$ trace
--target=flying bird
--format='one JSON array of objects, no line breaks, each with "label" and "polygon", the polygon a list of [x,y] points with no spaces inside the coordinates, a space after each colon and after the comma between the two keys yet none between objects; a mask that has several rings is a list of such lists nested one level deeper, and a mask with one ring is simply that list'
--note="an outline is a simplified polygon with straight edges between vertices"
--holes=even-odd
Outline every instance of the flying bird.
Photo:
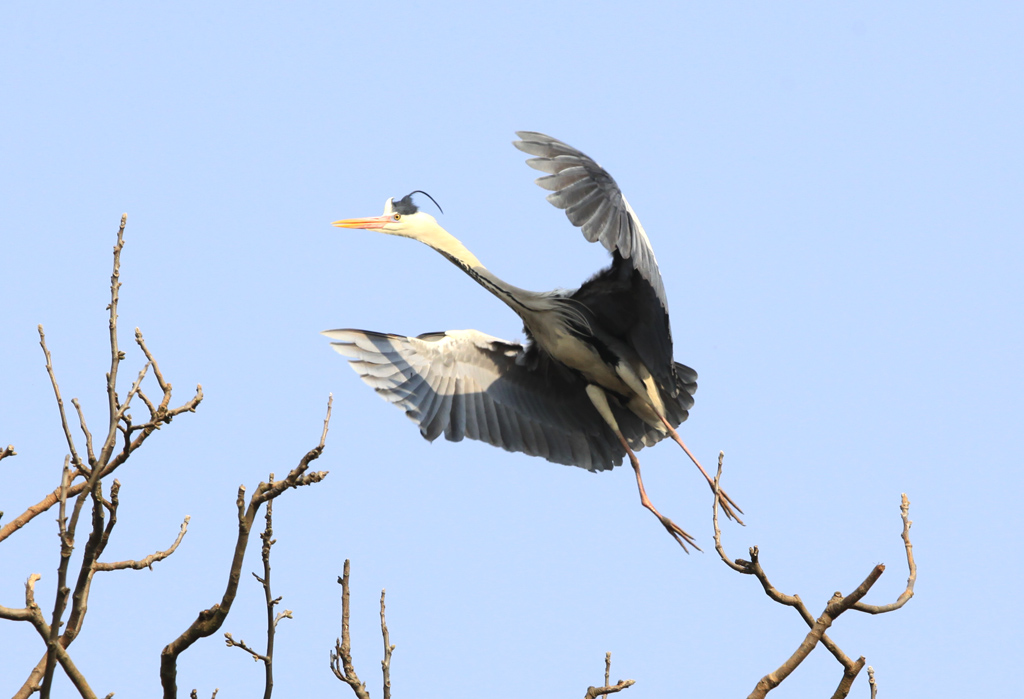
[{"label": "flying bird", "polygon": [[[666,293],[648,236],[613,178],[591,158],[565,143],[540,133],[520,131],[514,146],[532,156],[526,164],[546,174],[535,182],[550,193],[547,197],[590,242],[598,241],[611,253],[612,263],[574,291],[533,292],[513,286],[494,275],[458,240],[413,202],[414,192],[398,200],[388,198],[381,216],[334,221],[333,227],[363,229],[419,240],[440,253],[521,316],[527,340],[525,346],[471,330],[452,330],[413,337],[350,329],[324,331],[336,351],[347,357],[357,373],[385,399],[403,408],[428,441],[443,435],[452,442],[467,438],[592,471],[610,470],[628,456],[635,473],[642,505],[654,514],[685,551],[694,539],[655,508],[645,492],[636,451],[670,436],[684,449],[714,490],[714,483],[674,430],[687,418],[697,386],[695,370],[674,361]],[[721,492],[722,511],[735,520],[736,503]]]}]

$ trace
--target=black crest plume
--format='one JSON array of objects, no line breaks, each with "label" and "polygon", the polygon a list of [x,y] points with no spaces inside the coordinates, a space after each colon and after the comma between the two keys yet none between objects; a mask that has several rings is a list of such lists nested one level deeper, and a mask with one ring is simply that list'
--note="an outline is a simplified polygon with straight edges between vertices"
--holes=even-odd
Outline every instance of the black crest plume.
[{"label": "black crest plume", "polygon": [[414,190],[397,202],[393,202],[393,210],[402,215],[409,215],[417,212],[418,208],[411,198],[415,193],[421,193],[428,197],[437,207],[443,215],[443,210],[433,197],[424,191],[420,190]]}]

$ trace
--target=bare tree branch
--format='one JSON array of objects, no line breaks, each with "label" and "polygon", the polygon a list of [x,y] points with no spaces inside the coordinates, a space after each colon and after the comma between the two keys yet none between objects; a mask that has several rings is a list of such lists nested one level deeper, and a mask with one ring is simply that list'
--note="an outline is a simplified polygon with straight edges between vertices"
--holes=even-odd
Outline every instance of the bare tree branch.
[{"label": "bare tree branch", "polygon": [[335,648],[330,654],[330,667],[337,678],[350,686],[358,699],[371,699],[364,683],[360,681],[352,662],[351,653],[351,645],[349,621],[350,617],[350,589],[349,585],[350,567],[350,561],[346,558],[343,569],[343,576],[337,579],[342,588],[342,635],[340,640],[336,640]]},{"label": "bare tree branch", "polygon": [[61,493],[58,520],[58,532],[60,540],[60,561],[58,567],[58,580],[51,620],[46,638],[47,650],[42,686],[40,692],[42,699],[49,699],[57,657],[57,644],[62,617],[70,591],[66,584],[67,569],[74,547],[74,536],[80,504],[75,508],[70,527],[67,522],[66,511],[67,490],[72,478],[69,467],[70,455],[64,460],[60,489]]},{"label": "bare tree branch", "polygon": [[154,366],[154,375],[157,380],[159,386],[165,397],[161,404],[160,408],[166,410],[169,403],[168,397],[172,391],[172,387],[170,383],[166,382],[154,357],[146,345],[140,329],[136,326],[135,331],[136,341],[144,353],[147,359]]},{"label": "bare tree branch", "polygon": [[116,389],[117,374],[120,360],[124,358],[124,354],[119,350],[118,343],[117,326],[120,283],[120,258],[124,245],[124,233],[127,215],[123,213],[113,252],[113,267],[110,286],[111,301],[108,307],[109,313],[108,325],[111,355],[110,369],[106,376],[107,380],[108,410],[108,430],[100,454],[100,461],[105,464],[109,459],[114,447],[117,434],[117,427],[123,412],[118,404]]},{"label": "bare tree branch", "polygon": [[610,680],[611,652],[606,652],[605,659],[605,669],[604,686],[600,687],[589,687],[585,695],[585,699],[596,699],[596,697],[603,696],[621,691],[635,684],[635,681],[631,679],[625,681],[621,680],[612,686]]},{"label": "bare tree branch", "polygon": [[912,522],[909,518],[909,507],[910,503],[907,496],[904,492],[901,496],[901,516],[903,523],[903,528],[901,536],[904,542],[908,564],[909,574],[906,588],[894,603],[883,605],[870,605],[863,603],[859,603],[853,607],[857,611],[873,614],[886,613],[901,608],[913,596],[917,575],[917,569],[913,554],[913,549],[909,535]]},{"label": "bare tree branch", "polygon": [[589,687],[585,695],[585,699],[596,699],[596,697],[619,692],[635,684],[635,680],[630,679],[619,681],[617,684],[598,688],[594,687]]},{"label": "bare tree branch", "polygon": [[[271,588],[271,569],[270,560],[271,548],[276,541],[273,537],[272,512],[273,501],[268,501],[265,516],[266,528],[260,535],[262,542],[261,554],[264,567],[264,574],[262,579],[254,575],[261,583],[264,589],[266,605],[267,623],[267,643],[264,661],[265,669],[265,686],[264,699],[270,699],[273,687],[273,657],[276,628],[275,607],[281,599],[273,596]],[[269,479],[270,483],[274,481],[274,474],[270,472]]]},{"label": "bare tree branch", "polygon": [[854,681],[865,665],[866,659],[862,655],[852,666],[848,668],[844,666],[844,673],[832,699],[844,699],[848,696]]},{"label": "bare tree branch", "polygon": [[[275,614],[275,608],[282,598],[273,596],[270,581],[271,568],[270,559],[271,547],[277,542],[273,537],[273,516],[272,512],[273,500],[269,500],[267,504],[265,516],[266,526],[260,537],[263,543],[261,552],[264,569],[263,578],[252,572],[253,577],[261,584],[264,590],[267,609],[267,649],[265,654],[261,654],[246,645],[244,640],[235,641],[230,633],[224,633],[228,647],[237,647],[248,652],[258,661],[263,661],[265,668],[265,684],[264,699],[270,699],[273,689],[273,658],[276,627],[282,618],[292,618],[292,611],[288,610]],[[274,473],[269,473],[269,482],[274,482]]]},{"label": "bare tree branch", "polygon": [[[743,574],[754,575],[761,583],[767,595],[776,602],[795,608],[810,628],[814,626],[815,620],[798,595],[783,595],[769,582],[765,573],[760,565],[758,547],[752,547],[749,551],[751,562],[740,559],[733,561],[728,558],[721,543],[721,533],[718,527],[717,504],[713,506],[713,521],[715,529],[715,547],[721,558],[730,568]],[[845,654],[828,635],[824,634],[821,639],[822,643],[844,668],[845,671],[851,671],[857,664]],[[720,452],[719,456],[716,483],[720,481],[723,465],[724,453]]]},{"label": "bare tree branch", "polygon": [[0,451],[0,460],[8,457],[17,455],[17,453],[14,449],[13,445],[9,445]]},{"label": "bare tree branch", "polygon": [[[0,542],[54,505],[59,505],[58,526],[61,545],[56,594],[50,624],[38,613],[1,609],[20,619],[32,622],[46,642],[46,652],[14,697],[24,699],[38,691],[44,699],[50,695],[56,664],[60,664],[84,697],[93,695],[77,672],[66,651],[81,629],[87,609],[91,582],[96,571],[148,566],[172,553],[181,541],[185,527],[169,550],[154,554],[140,561],[100,564],[98,560],[107,545],[116,521],[119,484],[115,479],[110,489],[110,501],[104,498],[102,481],[130,456],[152,432],[181,411],[193,411],[203,397],[200,386],[194,398],[178,409],[153,416],[146,424],[133,426],[128,412],[133,396],[141,394],[141,385],[151,365],[156,363],[144,347],[148,359],[122,402],[117,398],[116,383],[119,363],[124,357],[117,344],[117,312],[120,284],[119,277],[120,261],[126,217],[122,215],[113,257],[108,325],[110,336],[111,366],[106,378],[108,405],[108,432],[98,455],[94,450],[93,437],[78,399],[72,399],[86,443],[87,465],[83,463],[74,443],[43,329],[39,326],[40,342],[46,361],[46,367],[57,402],[63,430],[71,453],[66,458],[60,485],[40,501],[0,529]],[[74,550],[78,520],[87,499],[92,503],[90,532],[84,549],[73,593],[67,581],[69,561]],[[164,406],[170,399],[170,386],[160,376],[157,382],[165,389]],[[115,454],[118,431],[124,436],[124,446]],[[66,512],[69,499],[74,499],[71,513]],[[67,620],[62,619],[71,599]]]},{"label": "bare tree branch", "polygon": [[845,597],[839,592],[835,593],[822,614],[816,621],[811,630],[791,657],[776,670],[762,678],[751,693],[748,699],[760,699],[786,679],[809,654],[821,639],[825,631],[839,615],[848,610],[868,592],[884,571],[884,565],[878,563],[864,581],[849,595]]},{"label": "bare tree branch", "polygon": [[[342,631],[341,638],[336,640],[335,648],[330,652],[330,667],[334,675],[341,681],[349,685],[358,699],[371,699],[366,686],[359,678],[353,664],[351,654],[350,621],[350,561],[346,559],[343,570],[343,576],[338,578],[338,582],[342,587]],[[386,590],[382,590],[380,602],[380,620],[384,651],[381,663],[383,695],[384,699],[391,699],[390,665],[393,652],[396,646],[391,644],[386,621]]]},{"label": "bare tree branch", "polygon": [[713,519],[715,548],[723,562],[729,567],[735,571],[744,574],[751,574],[743,564],[742,566],[740,560],[732,561],[726,554],[721,542],[721,533],[718,521],[718,505],[720,501],[720,481],[723,467],[724,451],[720,451],[718,459],[718,464],[717,473],[713,487],[714,496],[713,505]]},{"label": "bare tree branch", "polygon": [[[52,634],[50,626],[46,623],[41,610],[34,598],[34,588],[37,581],[42,577],[38,574],[31,574],[27,580],[25,593],[26,607],[21,610],[10,610],[0,607],[0,617],[13,619],[29,621],[43,639],[48,641]],[[56,660],[84,699],[97,699],[95,695],[82,674],[77,668],[64,648],[56,643],[54,648]],[[11,616],[4,614],[5,611],[14,612]]]},{"label": "bare tree branch", "polygon": [[78,470],[84,473],[85,470],[75,446],[73,437],[67,419],[63,401],[53,368],[51,355],[46,344],[43,326],[40,323],[37,328],[40,339],[40,345],[44,353],[46,361],[46,369],[50,379],[57,403],[66,440],[70,451],[72,462]]},{"label": "bare tree branch", "polygon": [[385,597],[386,591],[382,589],[380,604],[380,612],[381,626],[384,649],[384,655],[381,662],[383,682],[383,699],[390,699],[391,695],[390,664],[392,654],[396,646],[390,644],[390,640],[385,615]]},{"label": "bare tree branch", "polygon": [[87,452],[87,456],[90,467],[94,466],[96,460],[93,448],[93,444],[92,435],[87,426],[85,417],[80,404],[77,398],[73,398],[72,401],[78,415],[81,429],[86,439]]},{"label": "bare tree branch", "polygon": [[[130,455],[140,447],[147,438],[163,424],[169,423],[173,417],[184,412],[194,412],[203,399],[202,386],[198,385],[195,396],[180,407],[165,412],[141,425],[131,425],[128,434],[139,433],[130,440],[126,435],[126,443],[123,449],[111,458],[103,468],[100,477],[104,479],[126,461]],[[60,489],[56,488],[36,504],[26,509],[23,513],[0,528],[0,542],[7,538],[37,516],[57,504],[60,496]],[[88,488],[87,482],[78,482],[68,489],[67,497],[76,497]],[[163,396],[165,400],[170,401],[170,391]],[[125,415],[125,422],[130,422]]]},{"label": "bare tree branch", "polygon": [[239,488],[236,503],[238,511],[239,529],[226,588],[220,603],[200,612],[196,620],[177,638],[162,650],[160,675],[164,699],[174,699],[177,694],[176,676],[178,656],[201,638],[209,636],[218,631],[229,612],[236,595],[246,548],[253,523],[261,505],[281,494],[286,489],[320,482],[328,472],[306,472],[310,463],[319,457],[323,451],[331,413],[333,398],[330,396],[320,443],[301,458],[300,463],[282,481],[259,483],[246,508],[244,499],[245,489],[243,485]]},{"label": "bare tree branch", "polygon": [[232,636],[232,634],[226,632],[224,635],[227,647],[236,647],[252,655],[254,660],[258,662],[260,661],[267,662],[268,657],[259,653],[247,645],[243,640],[235,641]]},{"label": "bare tree branch", "polygon": [[41,579],[41,575],[34,573],[29,576],[26,582],[25,589],[25,607],[21,609],[17,609],[0,606],[0,618],[18,621],[30,621],[35,612],[40,612],[34,598],[34,587],[37,581]]},{"label": "bare tree branch", "polygon": [[740,573],[756,577],[769,597],[774,601],[795,608],[811,629],[798,649],[779,669],[763,677],[749,697],[763,697],[789,675],[810,652],[819,641],[827,648],[842,666],[844,670],[843,676],[833,696],[838,699],[848,696],[853,682],[865,665],[865,660],[862,656],[855,661],[845,654],[825,632],[837,617],[849,608],[870,613],[880,613],[900,608],[912,596],[916,573],[909,537],[910,522],[908,518],[909,501],[904,493],[901,508],[904,525],[903,535],[911,574],[906,590],[894,604],[879,607],[862,604],[860,600],[884,571],[884,565],[876,566],[861,585],[845,599],[838,591],[821,616],[815,620],[798,595],[787,595],[780,592],[771,584],[759,562],[759,552],[756,546],[749,548],[750,561],[740,559],[730,560],[721,544],[721,533],[718,523],[718,510],[724,454],[720,452],[717,474],[714,483],[713,519],[715,548],[723,562],[732,569]]},{"label": "bare tree branch", "polygon": [[[90,471],[86,487],[76,498],[70,521],[65,527],[64,506],[68,490],[67,485],[71,480],[66,461],[61,488],[63,492],[59,519],[61,538],[61,562],[58,571],[58,587],[51,625],[51,633],[40,691],[42,699],[49,699],[58,643],[62,649],[67,647],[76,635],[85,611],[89,585],[93,574],[93,567],[106,542],[101,491],[102,462],[97,462]],[[69,591],[65,584],[68,561],[74,548],[74,540],[78,519],[87,494],[93,499],[92,520],[93,526],[85,548],[75,591],[72,614],[79,617],[75,628],[69,623],[64,635],[58,642],[57,636]],[[145,372],[144,368],[132,390],[136,390]],[[35,670],[28,681],[34,681]]]},{"label": "bare tree branch", "polygon": [[109,563],[99,562],[95,564],[94,571],[108,571],[128,569],[139,570],[144,568],[152,569],[152,564],[163,560],[173,554],[185,536],[190,519],[190,516],[186,516],[181,526],[178,534],[172,545],[166,550],[156,552],[139,560],[129,560]]},{"label": "bare tree branch", "polygon": [[[110,327],[111,331],[111,371],[107,376],[108,397],[111,407],[111,423],[99,459],[92,455],[91,436],[78,405],[80,421],[87,438],[90,464],[99,463],[102,468],[100,478],[107,477],[126,460],[155,431],[181,413],[194,412],[203,399],[202,386],[198,385],[194,397],[178,408],[168,409],[172,388],[171,384],[165,381],[157,363],[138,328],[135,329],[135,339],[148,360],[123,404],[118,403],[115,386],[117,366],[124,353],[117,348],[116,330],[118,293],[120,286],[119,276],[120,252],[124,245],[123,234],[126,216],[122,216],[117,245],[114,249],[114,269],[111,279]],[[154,409],[148,398],[143,399],[151,413],[149,422],[134,426],[126,414],[132,396],[141,393],[141,381],[149,366],[153,367],[155,376],[163,394],[160,406]],[[59,387],[53,370],[51,356],[46,344],[42,326],[39,325],[40,341],[46,360],[46,366],[56,397],[64,431],[76,470],[83,475],[89,474],[77,453],[67,420]],[[0,529],[0,541],[4,540],[31,520],[57,503],[60,496],[59,488],[55,490]],[[67,497],[76,497],[89,488],[88,483],[80,482],[68,488]],[[125,436],[125,445],[118,454],[113,455],[113,449],[119,427]],[[120,427],[120,421],[125,421],[126,427]]]}]

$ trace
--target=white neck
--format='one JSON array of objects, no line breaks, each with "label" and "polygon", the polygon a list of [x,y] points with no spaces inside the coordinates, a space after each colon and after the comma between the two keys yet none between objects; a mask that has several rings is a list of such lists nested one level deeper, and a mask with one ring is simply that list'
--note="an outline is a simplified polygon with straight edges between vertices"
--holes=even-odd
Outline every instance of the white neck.
[{"label": "white neck", "polygon": [[416,214],[424,218],[399,234],[418,240],[436,250],[468,274],[485,288],[504,302],[520,315],[534,311],[546,310],[551,304],[544,303],[548,295],[530,291],[509,284],[492,273],[456,238],[439,225],[433,217],[422,214]]}]

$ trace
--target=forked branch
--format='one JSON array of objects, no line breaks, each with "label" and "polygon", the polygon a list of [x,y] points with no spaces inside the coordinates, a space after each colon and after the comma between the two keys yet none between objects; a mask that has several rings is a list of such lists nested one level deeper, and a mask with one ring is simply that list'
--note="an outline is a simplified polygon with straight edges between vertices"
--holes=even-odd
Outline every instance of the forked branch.
[{"label": "forked branch", "polygon": [[727,556],[721,541],[721,533],[718,523],[718,513],[720,498],[720,482],[723,466],[724,454],[720,452],[717,474],[714,480],[713,520],[715,548],[723,562],[734,571],[755,577],[761,584],[767,596],[776,602],[796,609],[810,629],[798,648],[779,668],[763,677],[749,696],[753,698],[763,697],[792,673],[820,641],[832,654],[843,667],[843,675],[833,697],[839,699],[847,697],[854,681],[865,665],[864,656],[852,661],[825,632],[838,616],[851,609],[873,614],[889,612],[901,608],[912,596],[917,573],[910,540],[909,501],[905,493],[901,497],[901,514],[903,521],[903,537],[910,574],[906,589],[894,603],[880,606],[864,604],[861,600],[886,569],[882,564],[875,566],[862,583],[846,597],[837,591],[820,616],[814,618],[798,595],[786,595],[772,585],[760,564],[758,546],[749,548],[750,560],[732,560]]},{"label": "forked branch", "polygon": [[588,687],[584,699],[595,699],[600,696],[604,696],[621,691],[635,684],[635,680],[620,680],[614,685],[610,683],[611,652],[607,652],[605,658],[605,667],[604,686],[600,687]]},{"label": "forked branch", "polygon": [[[122,434],[123,442],[121,449],[98,459],[90,456],[90,466],[83,465],[74,446],[74,441],[68,428],[59,387],[53,374],[50,354],[45,342],[45,336],[40,325],[40,339],[47,362],[47,368],[55,394],[65,434],[76,470],[66,494],[67,498],[74,498],[90,489],[88,479],[92,468],[99,468],[97,478],[102,479],[108,477],[140,447],[151,434],[170,422],[176,416],[186,412],[194,412],[203,399],[202,385],[197,386],[195,395],[179,407],[167,409],[171,398],[171,385],[163,381],[159,366],[146,345],[141,333],[136,328],[136,340],[147,358],[147,362],[123,404],[118,402],[115,414],[119,417],[120,423],[116,429]],[[33,519],[58,503],[61,493],[59,486],[39,501],[0,528],[0,541],[4,540]],[[141,379],[147,368],[152,367],[163,392],[160,409],[155,409],[151,402],[141,394]],[[131,397],[138,394],[150,408],[150,418],[144,423],[135,425],[127,413]],[[80,414],[80,424],[86,437],[87,447],[91,455],[92,436],[85,423],[84,416]],[[83,480],[73,482],[81,476]]]},{"label": "forked branch", "polygon": [[[151,368],[160,373],[155,360],[136,331],[136,338],[148,359],[122,400],[117,393],[118,368],[125,355],[119,348],[117,331],[121,257],[127,216],[122,216],[114,248],[107,321],[110,347],[110,367],[106,374],[107,421],[106,434],[96,448],[81,402],[71,399],[85,443],[84,455],[75,442],[44,330],[38,326],[40,344],[45,360],[45,367],[55,399],[68,452],[59,484],[51,493],[0,528],[0,542],[56,504],[59,508],[57,520],[60,549],[54,604],[47,624],[38,608],[25,608],[32,613],[15,615],[32,623],[44,638],[47,651],[15,695],[16,699],[24,699],[37,692],[45,699],[50,696],[56,667],[60,665],[83,695],[92,696],[68,656],[67,649],[80,632],[86,614],[91,583],[97,571],[148,567],[172,554],[185,534],[185,524],[172,547],[139,560],[102,564],[98,560],[107,545],[116,522],[119,483],[115,480],[109,489],[109,500],[105,497],[103,481],[137,449],[151,433],[182,411],[194,411],[202,398],[201,387],[193,399],[182,406],[159,415],[151,413],[149,422],[134,426],[128,412],[134,398],[142,394],[142,382]],[[87,502],[91,503],[90,526],[76,576],[70,567],[79,521]],[[170,386],[159,375],[157,379],[164,394],[164,406],[170,403]],[[0,459],[14,454],[11,447],[0,451]],[[124,445],[117,449],[118,433],[124,435]]]},{"label": "forked branch", "polygon": [[342,587],[342,633],[341,638],[336,640],[335,649],[330,652],[330,666],[333,673],[340,681],[344,682],[350,686],[358,699],[370,699],[365,683],[361,682],[355,669],[351,658],[350,617],[350,588],[349,584],[350,568],[350,561],[346,558],[343,569],[343,576],[338,578],[338,582]]},{"label": "forked branch", "polygon": [[[335,648],[330,652],[330,667],[334,675],[341,681],[349,685],[358,699],[371,699],[365,683],[360,680],[352,662],[350,628],[350,561],[346,559],[343,569],[343,575],[337,579],[342,588],[342,631],[341,638],[336,640]],[[385,616],[385,599],[386,591],[382,590],[380,602],[380,620],[384,649],[381,663],[382,671],[384,699],[391,699],[390,663],[395,646],[391,644]]]},{"label": "forked branch", "polygon": [[[266,526],[260,537],[263,543],[261,551],[263,564],[263,576],[252,573],[253,577],[262,585],[265,594],[267,622],[267,638],[266,653],[262,654],[251,648],[241,639],[235,641],[230,633],[224,633],[227,647],[236,647],[249,653],[255,661],[264,663],[265,675],[265,684],[264,699],[270,699],[274,687],[273,672],[273,661],[276,627],[281,619],[292,618],[292,610],[286,610],[275,614],[275,609],[282,597],[274,597],[271,588],[271,571],[270,560],[271,548],[277,542],[273,537],[273,500],[267,502],[265,518]],[[274,483],[274,474],[270,472],[269,481]]]},{"label": "forked branch", "polygon": [[304,455],[297,466],[282,480],[259,484],[246,507],[244,486],[239,487],[236,502],[238,514],[238,533],[225,591],[220,602],[200,612],[196,620],[177,638],[166,646],[161,653],[161,681],[164,699],[174,699],[177,695],[177,658],[198,640],[216,633],[220,628],[228,614],[236,596],[246,549],[253,524],[262,504],[275,498],[287,489],[317,483],[327,476],[327,472],[307,472],[310,463],[322,455],[329,426],[333,400],[330,396],[321,437],[319,444]]}]

